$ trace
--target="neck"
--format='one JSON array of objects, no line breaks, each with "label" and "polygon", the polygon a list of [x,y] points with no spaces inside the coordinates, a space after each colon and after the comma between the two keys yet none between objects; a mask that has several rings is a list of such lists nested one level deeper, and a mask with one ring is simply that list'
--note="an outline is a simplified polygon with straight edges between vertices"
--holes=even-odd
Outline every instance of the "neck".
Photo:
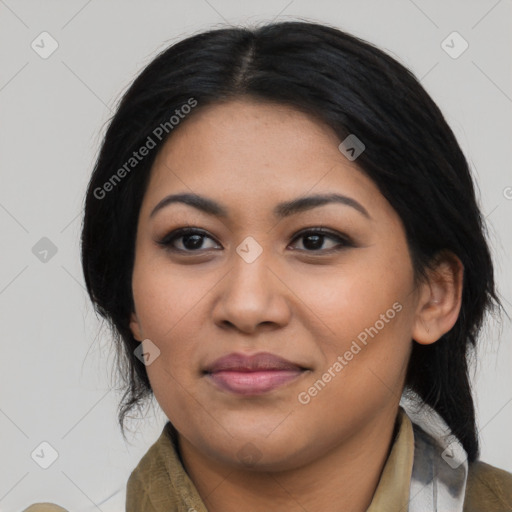
[{"label": "neck", "polygon": [[374,419],[339,445],[332,447],[324,454],[306,464],[283,471],[256,471],[220,463],[199,453],[186,439],[178,434],[178,447],[186,470],[195,485],[209,512],[239,512],[241,502],[244,510],[255,512],[266,512],[279,509],[294,512],[336,511],[353,512],[364,512],[369,507],[376,489],[393,441],[397,408]]}]

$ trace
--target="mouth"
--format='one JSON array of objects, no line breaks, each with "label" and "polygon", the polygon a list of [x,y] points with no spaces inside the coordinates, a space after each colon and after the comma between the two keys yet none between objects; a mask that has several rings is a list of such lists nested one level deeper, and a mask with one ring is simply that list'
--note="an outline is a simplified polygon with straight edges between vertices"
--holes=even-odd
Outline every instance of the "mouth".
[{"label": "mouth", "polygon": [[309,369],[269,353],[260,353],[250,356],[234,353],[219,359],[204,369],[203,374],[215,386],[225,391],[246,396],[265,394],[298,378]]}]

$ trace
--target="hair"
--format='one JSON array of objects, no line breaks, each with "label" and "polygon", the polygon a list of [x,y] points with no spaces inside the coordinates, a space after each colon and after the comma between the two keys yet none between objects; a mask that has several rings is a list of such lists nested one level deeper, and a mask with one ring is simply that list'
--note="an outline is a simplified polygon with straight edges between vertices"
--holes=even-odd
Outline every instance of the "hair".
[{"label": "hair", "polygon": [[[296,21],[266,24],[255,28],[222,28],[195,34],[167,48],[149,63],[124,94],[108,126],[86,193],[81,240],[81,258],[87,290],[95,309],[108,323],[115,340],[119,371],[126,389],[118,407],[118,420],[124,436],[125,415],[153,394],[144,364],[133,353],[139,345],[128,325],[134,306],[131,284],[138,216],[155,156],[173,131],[168,118],[192,100],[198,104],[188,118],[205,106],[242,98],[286,105],[306,113],[330,127],[342,139],[354,133],[366,147],[357,159],[357,166],[374,182],[402,220],[417,283],[424,279],[439,257],[452,252],[464,266],[462,303],[458,318],[453,328],[432,345],[413,344],[404,386],[440,414],[466,450],[470,463],[479,456],[479,445],[468,368],[487,309],[503,308],[495,290],[492,261],[468,163],[443,115],[416,78],[406,67],[372,44],[333,27],[315,23]],[[155,146],[143,160],[130,160],[150,137]],[[134,169],[122,174],[128,161]]]}]

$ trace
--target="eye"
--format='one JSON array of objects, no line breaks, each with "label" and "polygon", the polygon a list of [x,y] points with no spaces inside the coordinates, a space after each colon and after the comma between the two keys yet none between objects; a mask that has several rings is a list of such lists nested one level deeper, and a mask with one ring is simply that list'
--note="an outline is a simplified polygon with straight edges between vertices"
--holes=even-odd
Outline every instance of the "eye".
[{"label": "eye", "polygon": [[[302,231],[296,235],[293,241],[303,239],[302,244],[304,248],[299,248],[299,250],[309,252],[331,252],[343,249],[345,247],[352,246],[354,245],[348,237],[337,234],[322,228],[317,228],[311,229]],[[329,247],[325,247],[324,243],[326,239],[337,242]]]},{"label": "eye", "polygon": [[[162,240],[158,241],[158,244],[163,246],[172,251],[181,252],[199,252],[198,249],[208,250],[209,249],[215,249],[215,247],[204,247],[203,244],[204,239],[214,240],[203,231],[195,228],[181,228],[166,235]],[[175,246],[175,242],[181,239],[181,244],[182,248]]]}]

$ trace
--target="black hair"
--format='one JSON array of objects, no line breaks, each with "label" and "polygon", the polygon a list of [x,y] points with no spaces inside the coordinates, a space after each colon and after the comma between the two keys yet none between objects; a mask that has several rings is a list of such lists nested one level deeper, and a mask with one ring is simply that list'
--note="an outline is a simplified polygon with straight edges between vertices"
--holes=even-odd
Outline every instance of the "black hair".
[{"label": "black hair", "polygon": [[[352,133],[366,145],[356,164],[372,179],[403,221],[416,278],[423,278],[441,254],[454,253],[464,265],[462,305],[455,326],[434,344],[424,345],[414,342],[404,386],[439,413],[464,446],[470,462],[478,458],[479,446],[468,367],[486,311],[502,305],[495,290],[492,261],[468,163],[442,113],[412,73],[395,59],[368,42],[333,27],[315,23],[298,21],[267,24],[253,28],[226,28],[211,30],[186,38],[164,50],[139,74],[122,98],[111,119],[87,189],[81,239],[81,257],[86,286],[96,311],[108,322],[115,339],[120,373],[125,380],[125,392],[120,403],[118,419],[123,433],[126,414],[153,394],[144,364],[133,353],[140,343],[134,339],[128,324],[134,307],[131,283],[138,216],[155,156],[174,128],[171,116],[186,112],[184,105],[196,103],[193,110],[241,97],[287,105],[307,113],[331,127],[342,140]],[[155,147],[140,161],[130,160],[138,149],[147,144],[150,137]]]}]

